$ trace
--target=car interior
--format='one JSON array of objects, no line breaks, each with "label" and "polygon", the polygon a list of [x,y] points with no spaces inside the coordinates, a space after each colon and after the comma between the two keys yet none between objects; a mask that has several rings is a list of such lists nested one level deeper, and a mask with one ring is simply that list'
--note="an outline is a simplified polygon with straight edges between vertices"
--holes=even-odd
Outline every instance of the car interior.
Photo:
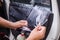
[{"label": "car interior", "polygon": [[[4,1],[6,6],[5,7],[6,9],[5,9],[6,10],[5,13],[7,13],[7,16],[8,16],[8,20],[10,20],[12,21],[15,22],[15,21],[21,20],[21,19],[26,19],[24,18],[25,16],[23,15],[24,17],[22,17],[20,15],[22,15],[23,13],[21,14],[18,13],[18,14],[14,14],[14,13],[13,14],[12,13],[10,14],[9,10],[12,10],[8,8],[10,7],[10,5],[14,5],[13,7],[18,6],[19,4],[21,4],[21,7],[23,5],[24,8],[23,9],[26,7],[24,5],[27,5],[28,10],[29,10],[28,12],[24,10],[21,10],[21,13],[23,11],[25,12],[25,15],[26,13],[31,13],[29,11],[33,10],[31,8],[35,7],[36,5],[41,7],[45,7],[47,8],[50,9],[51,14],[49,15],[48,20],[44,25],[44,26],[47,26],[47,29],[46,29],[46,34],[45,34],[46,35],[45,38],[43,40],[57,40],[58,39],[58,34],[59,34],[59,11],[58,11],[57,5],[54,5],[54,4],[58,4],[56,3],[56,0],[9,0],[7,1],[7,0]],[[12,31],[15,31],[13,33],[16,39],[16,36],[19,34],[20,31],[21,31],[20,29],[14,30],[11,29]],[[30,32],[29,31],[25,31],[25,35],[28,36]],[[18,3],[18,5],[14,5],[14,2],[18,2],[16,4]],[[31,29],[34,29],[34,27],[31,27]],[[31,7],[30,9],[28,7]],[[55,8],[54,6],[56,6]],[[17,10],[19,12],[19,10]],[[20,19],[19,17],[21,17]],[[13,4],[10,3],[13,3]],[[10,4],[10,5],[9,5]],[[24,4],[24,5],[23,5]],[[54,6],[53,6],[54,5]],[[30,19],[29,20],[30,20]],[[32,26],[33,26],[33,25]],[[14,33],[15,32],[15,33]]]}]

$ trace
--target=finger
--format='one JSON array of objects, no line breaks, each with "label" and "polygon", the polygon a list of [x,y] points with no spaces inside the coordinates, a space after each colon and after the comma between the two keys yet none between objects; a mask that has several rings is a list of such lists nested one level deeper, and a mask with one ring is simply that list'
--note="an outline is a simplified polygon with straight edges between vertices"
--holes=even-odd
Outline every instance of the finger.
[{"label": "finger", "polygon": [[22,21],[20,22],[25,23],[23,24],[27,26],[28,24],[28,22],[26,21]]},{"label": "finger", "polygon": [[40,27],[41,26],[37,26],[33,29],[36,31],[38,31]]},{"label": "finger", "polygon": [[39,25],[37,25],[37,29],[36,27],[37,31],[39,31],[41,30],[41,26]]},{"label": "finger", "polygon": [[41,33],[43,39],[45,37],[46,29],[46,27],[42,26],[42,29],[38,32]]},{"label": "finger", "polygon": [[46,27],[42,26],[40,32],[46,32]]},{"label": "finger", "polygon": [[28,26],[28,22],[26,21],[20,21],[20,23],[24,26]]},{"label": "finger", "polygon": [[27,20],[21,20],[19,21],[26,22],[27,22]]}]

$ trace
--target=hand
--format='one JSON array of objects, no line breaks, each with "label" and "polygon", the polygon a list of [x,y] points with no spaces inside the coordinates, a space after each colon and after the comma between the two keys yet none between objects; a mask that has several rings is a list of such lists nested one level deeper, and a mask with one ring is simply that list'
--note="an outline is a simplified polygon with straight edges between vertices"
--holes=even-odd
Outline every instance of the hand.
[{"label": "hand", "polygon": [[0,26],[2,26],[6,28],[15,29],[25,26],[29,25],[27,24],[29,23],[25,20],[21,20],[16,22],[12,22],[4,19],[5,18],[0,17]]},{"label": "hand", "polygon": [[44,38],[45,37],[46,27],[42,26],[40,26],[38,25],[30,34],[28,38],[25,40],[39,40]]},{"label": "hand", "polygon": [[28,26],[28,22],[25,20],[19,20],[21,21],[14,22],[13,27],[13,29],[16,29],[24,26]]}]

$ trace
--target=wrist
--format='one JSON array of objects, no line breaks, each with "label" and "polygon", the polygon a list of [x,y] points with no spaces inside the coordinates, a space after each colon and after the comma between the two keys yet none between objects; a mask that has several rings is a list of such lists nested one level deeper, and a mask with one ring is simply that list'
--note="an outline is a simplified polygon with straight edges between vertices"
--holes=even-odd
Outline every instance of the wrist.
[{"label": "wrist", "polygon": [[11,29],[14,29],[14,22],[9,22],[8,24]]}]

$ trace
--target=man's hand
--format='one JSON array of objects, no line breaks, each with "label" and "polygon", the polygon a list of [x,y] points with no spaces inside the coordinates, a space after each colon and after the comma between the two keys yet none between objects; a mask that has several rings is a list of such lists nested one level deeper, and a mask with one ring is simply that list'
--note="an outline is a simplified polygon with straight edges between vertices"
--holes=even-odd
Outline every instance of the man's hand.
[{"label": "man's hand", "polygon": [[28,22],[25,20],[19,20],[21,21],[14,22],[13,26],[15,30],[16,29],[24,26],[28,26]]},{"label": "man's hand", "polygon": [[39,40],[44,38],[45,37],[46,27],[42,26],[39,26],[39,25],[34,29],[33,30],[30,34],[28,38],[25,40]]},{"label": "man's hand", "polygon": [[29,23],[25,20],[21,20],[16,22],[12,22],[4,19],[5,18],[0,17],[0,27],[2,27],[2,26],[6,28],[16,29],[21,27],[29,25],[27,24]]}]

